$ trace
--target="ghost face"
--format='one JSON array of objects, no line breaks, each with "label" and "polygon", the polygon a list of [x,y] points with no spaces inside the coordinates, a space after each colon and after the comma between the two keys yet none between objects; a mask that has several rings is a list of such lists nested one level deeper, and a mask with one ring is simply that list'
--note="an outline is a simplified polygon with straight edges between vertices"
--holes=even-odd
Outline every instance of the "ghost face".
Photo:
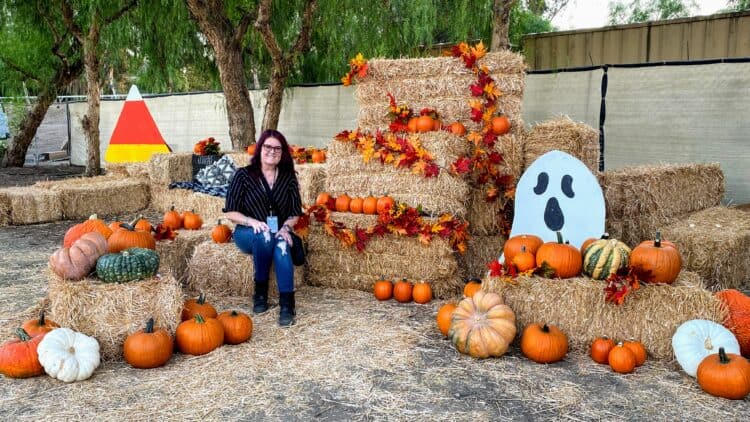
[{"label": "ghost face", "polygon": [[596,178],[582,162],[571,155],[558,151],[551,151],[538,158],[524,173],[518,183],[516,192],[515,213],[511,235],[524,234],[534,234],[547,241],[555,241],[558,230],[573,246],[579,247],[585,239],[592,237],[600,237],[604,231],[605,221],[605,208],[603,194]]}]

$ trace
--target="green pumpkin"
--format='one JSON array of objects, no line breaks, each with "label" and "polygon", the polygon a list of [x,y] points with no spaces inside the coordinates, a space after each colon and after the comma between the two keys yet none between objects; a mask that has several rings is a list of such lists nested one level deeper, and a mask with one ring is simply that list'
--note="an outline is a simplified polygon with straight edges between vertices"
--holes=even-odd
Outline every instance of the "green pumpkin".
[{"label": "green pumpkin", "polygon": [[600,239],[588,245],[584,252],[583,272],[594,279],[601,280],[605,279],[614,274],[620,269],[627,268],[631,251],[629,247],[622,242],[616,239]]},{"label": "green pumpkin", "polygon": [[97,260],[96,271],[99,278],[108,283],[114,282],[119,283],[149,278],[155,275],[159,266],[159,255],[153,250],[142,248],[130,248],[118,253],[113,253],[104,255]]}]

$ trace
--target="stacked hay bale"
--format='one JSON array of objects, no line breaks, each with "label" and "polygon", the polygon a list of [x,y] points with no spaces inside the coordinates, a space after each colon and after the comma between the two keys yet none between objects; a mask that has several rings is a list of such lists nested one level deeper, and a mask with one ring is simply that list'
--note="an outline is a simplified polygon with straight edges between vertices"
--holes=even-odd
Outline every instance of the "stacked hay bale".
[{"label": "stacked hay bale", "polygon": [[177,230],[177,235],[174,240],[167,240],[156,242],[156,250],[160,257],[159,274],[170,274],[180,282],[184,281],[187,274],[188,264],[197,245],[210,239],[211,237],[211,231],[215,223],[215,220],[209,227],[204,225],[204,228],[200,230]]},{"label": "stacked hay bale", "polygon": [[103,215],[132,214],[147,208],[150,200],[150,192],[148,184],[144,179],[130,178],[124,178],[114,175],[107,175],[89,178],[75,178],[49,182],[38,182],[33,186],[59,193],[63,219],[77,219],[86,218],[92,214]]},{"label": "stacked hay bale", "polygon": [[567,153],[579,159],[595,174],[599,172],[600,155],[599,132],[595,129],[583,123],[574,122],[567,115],[558,118],[546,121],[533,126],[525,135],[524,142],[524,168],[528,168],[538,157],[552,150],[559,150]]},{"label": "stacked hay bale", "polygon": [[644,240],[653,239],[656,230],[683,219],[690,213],[719,205],[724,193],[724,176],[718,164],[693,164],[670,164],[637,166],[602,172],[599,176],[606,204],[607,230],[611,236],[620,239],[627,244],[633,246]]},{"label": "stacked hay bale", "polygon": [[61,197],[60,192],[47,189],[35,186],[29,187],[13,187],[0,189],[0,226],[11,225],[21,225],[41,223],[61,220],[63,216]]},{"label": "stacked hay bale", "polygon": [[642,342],[651,356],[658,359],[670,359],[672,355],[671,339],[677,327],[684,322],[693,319],[705,319],[722,323],[726,311],[714,294],[704,288],[700,277],[694,273],[683,271],[673,285],[642,285],[640,289],[630,293],[623,304],[617,305],[605,302],[604,283],[583,277],[562,280],[519,276],[516,284],[509,284],[496,277],[487,277],[482,284],[484,290],[500,293],[508,305],[514,310],[519,331],[529,324],[542,322],[556,325],[567,334],[572,347],[586,354],[592,341],[603,336],[619,340],[635,339]]},{"label": "stacked hay bale", "polygon": [[737,209],[718,206],[693,213],[673,224],[664,227],[662,231],[663,237],[675,243],[681,252],[684,267],[701,275],[709,286],[716,289],[727,289],[731,288],[743,290],[750,289],[750,260],[747,255],[750,248],[750,213]]}]

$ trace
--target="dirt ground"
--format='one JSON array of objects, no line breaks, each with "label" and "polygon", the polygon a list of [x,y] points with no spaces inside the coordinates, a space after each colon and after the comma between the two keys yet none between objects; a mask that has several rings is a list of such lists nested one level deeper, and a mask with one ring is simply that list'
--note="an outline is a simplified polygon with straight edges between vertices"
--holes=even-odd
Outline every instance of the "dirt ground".
[{"label": "dirt ground", "polygon": [[[162,419],[211,420],[242,419],[303,420],[549,420],[748,420],[750,400],[730,401],[709,396],[673,362],[649,360],[632,374],[620,375],[592,362],[585,354],[575,350],[561,363],[540,366],[524,358],[515,343],[505,357],[480,361],[460,354],[436,331],[434,318],[441,301],[423,305],[377,302],[368,293],[303,286],[298,292],[298,325],[286,330],[276,327],[278,307],[256,318],[253,339],[239,346],[225,346],[203,357],[176,355],[164,368],[138,371],[121,362],[105,362],[89,380],[68,385],[46,376],[17,381],[0,376],[0,420],[121,419]],[[46,295],[46,263],[49,256],[60,245],[69,221],[0,228],[0,326],[10,325]],[[1,172],[1,184],[30,184],[33,180],[70,176],[59,168],[51,173],[26,175]],[[249,298],[225,298],[214,302],[218,309],[248,310]]]}]

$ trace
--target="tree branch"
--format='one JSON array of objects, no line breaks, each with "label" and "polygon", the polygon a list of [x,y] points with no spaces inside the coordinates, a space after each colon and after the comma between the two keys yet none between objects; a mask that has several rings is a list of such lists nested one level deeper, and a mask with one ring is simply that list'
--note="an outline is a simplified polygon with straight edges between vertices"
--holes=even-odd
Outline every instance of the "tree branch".
[{"label": "tree branch", "polygon": [[61,3],[62,10],[63,20],[67,28],[76,39],[82,44],[84,43],[83,33],[80,27],[75,23],[73,15],[73,11],[71,6],[68,0],[62,0]]},{"label": "tree branch", "polygon": [[312,25],[315,10],[317,6],[317,0],[308,0],[305,6],[305,9],[303,13],[302,25],[300,33],[290,53],[289,60],[292,61],[300,54],[309,48]]},{"label": "tree branch", "polygon": [[258,12],[257,8],[252,9],[254,10],[248,11],[242,11],[243,13],[242,17],[237,26],[234,32],[233,37],[234,42],[241,45],[243,39],[247,33],[250,26],[257,18]]},{"label": "tree branch", "polygon": [[258,31],[263,39],[265,45],[269,52],[273,61],[280,63],[283,61],[283,55],[275,36],[272,31],[270,23],[270,18],[271,0],[259,0],[257,19],[254,26]]},{"label": "tree branch", "polygon": [[41,84],[42,82],[38,77],[27,71],[15,63],[11,61],[7,58],[0,55],[0,61],[3,61],[9,68],[14,70],[21,74],[25,77],[29,79],[33,80]]},{"label": "tree branch", "polygon": [[120,18],[124,14],[130,9],[136,6],[139,0],[130,0],[130,2],[126,4],[119,10],[109,17],[104,20],[104,26],[108,25]]}]

